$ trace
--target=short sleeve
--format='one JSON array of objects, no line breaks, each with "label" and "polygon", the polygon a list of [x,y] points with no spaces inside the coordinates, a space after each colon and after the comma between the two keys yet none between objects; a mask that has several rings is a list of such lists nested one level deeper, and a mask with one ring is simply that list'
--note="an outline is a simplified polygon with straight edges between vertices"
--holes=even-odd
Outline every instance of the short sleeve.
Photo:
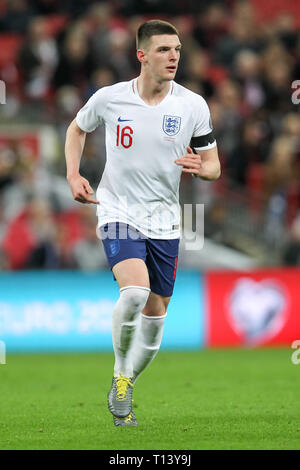
[{"label": "short sleeve", "polygon": [[80,109],[76,116],[76,123],[83,131],[87,132],[91,132],[95,130],[98,126],[104,122],[104,117],[107,104],[107,95],[104,88],[102,88],[92,95],[85,105]]},{"label": "short sleeve", "polygon": [[195,123],[193,135],[191,141],[191,146],[196,150],[204,150],[212,148],[216,146],[216,141],[214,136],[212,122],[209,108],[205,100],[200,96],[198,96],[199,99],[195,100],[194,106],[196,106],[195,113]]}]

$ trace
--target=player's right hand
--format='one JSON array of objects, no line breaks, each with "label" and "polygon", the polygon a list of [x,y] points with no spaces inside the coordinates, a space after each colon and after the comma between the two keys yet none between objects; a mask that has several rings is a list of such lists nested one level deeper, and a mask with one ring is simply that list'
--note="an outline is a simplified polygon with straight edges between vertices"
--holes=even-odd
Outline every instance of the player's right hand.
[{"label": "player's right hand", "polygon": [[81,203],[85,203],[100,204],[97,200],[92,198],[91,196],[94,192],[89,183],[87,179],[86,179],[80,175],[77,175],[70,178],[68,178],[68,180],[74,200],[75,200]]}]

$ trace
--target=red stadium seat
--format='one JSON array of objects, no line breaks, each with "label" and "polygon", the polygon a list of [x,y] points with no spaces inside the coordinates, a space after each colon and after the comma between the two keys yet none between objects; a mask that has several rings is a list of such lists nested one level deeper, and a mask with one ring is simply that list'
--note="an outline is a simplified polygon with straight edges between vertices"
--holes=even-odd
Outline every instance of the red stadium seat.
[{"label": "red stadium seat", "polygon": [[58,15],[54,14],[53,15],[45,16],[47,33],[51,36],[55,37],[66,25],[68,22],[68,15],[56,14]]},{"label": "red stadium seat", "polygon": [[300,5],[299,1],[291,0],[270,0],[266,1],[256,0],[251,0],[252,3],[256,11],[258,19],[263,22],[275,19],[279,14],[284,13],[290,13],[294,18],[297,26],[300,26]]},{"label": "red stadium seat", "polygon": [[289,227],[292,223],[296,217],[298,213],[299,209],[300,194],[299,190],[299,186],[297,181],[291,183],[290,184],[287,189],[287,208],[286,221]]},{"label": "red stadium seat", "polygon": [[208,74],[208,78],[212,81],[214,85],[218,85],[220,83],[228,77],[228,70],[227,70],[223,67],[219,65],[213,65],[209,67]]},{"label": "red stadium seat", "polygon": [[60,224],[66,228],[68,240],[71,245],[73,244],[82,238],[82,229],[79,212],[76,210],[68,210],[56,215],[55,220],[56,218],[56,223]]},{"label": "red stadium seat", "polygon": [[35,247],[36,241],[33,237],[32,232],[28,224],[27,216],[26,212],[23,212],[13,220],[9,224],[2,244],[2,248],[8,259],[10,269],[15,270],[22,269],[28,258],[33,248]]},{"label": "red stadium seat", "polygon": [[251,163],[248,169],[247,174],[247,185],[249,192],[249,207],[251,211],[255,213],[259,212],[262,208],[263,198],[263,191],[264,169],[264,165],[260,163]]},{"label": "red stadium seat", "polygon": [[16,60],[19,49],[23,40],[23,36],[12,34],[0,34],[0,69],[10,64],[15,64]]}]

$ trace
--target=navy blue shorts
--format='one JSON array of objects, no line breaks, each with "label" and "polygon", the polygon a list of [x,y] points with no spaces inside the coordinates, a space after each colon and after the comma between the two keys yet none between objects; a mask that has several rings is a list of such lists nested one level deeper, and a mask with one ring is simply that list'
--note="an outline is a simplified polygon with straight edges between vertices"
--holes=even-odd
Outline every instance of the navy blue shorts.
[{"label": "navy blue shorts", "polygon": [[100,229],[100,233],[106,255],[111,270],[115,264],[126,259],[133,258],[139,258],[145,261],[149,275],[151,291],[157,294],[168,297],[172,296],[175,281],[177,266],[179,239],[171,239],[165,240],[148,238],[136,229],[126,224],[117,222],[104,224]]}]

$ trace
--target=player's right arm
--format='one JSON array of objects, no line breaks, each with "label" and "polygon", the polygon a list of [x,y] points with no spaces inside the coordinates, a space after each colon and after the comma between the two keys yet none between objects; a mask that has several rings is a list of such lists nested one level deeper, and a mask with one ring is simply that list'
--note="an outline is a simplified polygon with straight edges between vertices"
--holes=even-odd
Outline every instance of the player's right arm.
[{"label": "player's right arm", "polygon": [[81,176],[79,171],[80,163],[86,137],[86,132],[81,129],[77,124],[75,118],[69,126],[66,134],[65,149],[65,153],[67,172],[67,179],[71,189],[72,194],[75,200],[82,203],[88,203],[99,204],[99,202],[91,197],[94,192],[87,179]]}]

